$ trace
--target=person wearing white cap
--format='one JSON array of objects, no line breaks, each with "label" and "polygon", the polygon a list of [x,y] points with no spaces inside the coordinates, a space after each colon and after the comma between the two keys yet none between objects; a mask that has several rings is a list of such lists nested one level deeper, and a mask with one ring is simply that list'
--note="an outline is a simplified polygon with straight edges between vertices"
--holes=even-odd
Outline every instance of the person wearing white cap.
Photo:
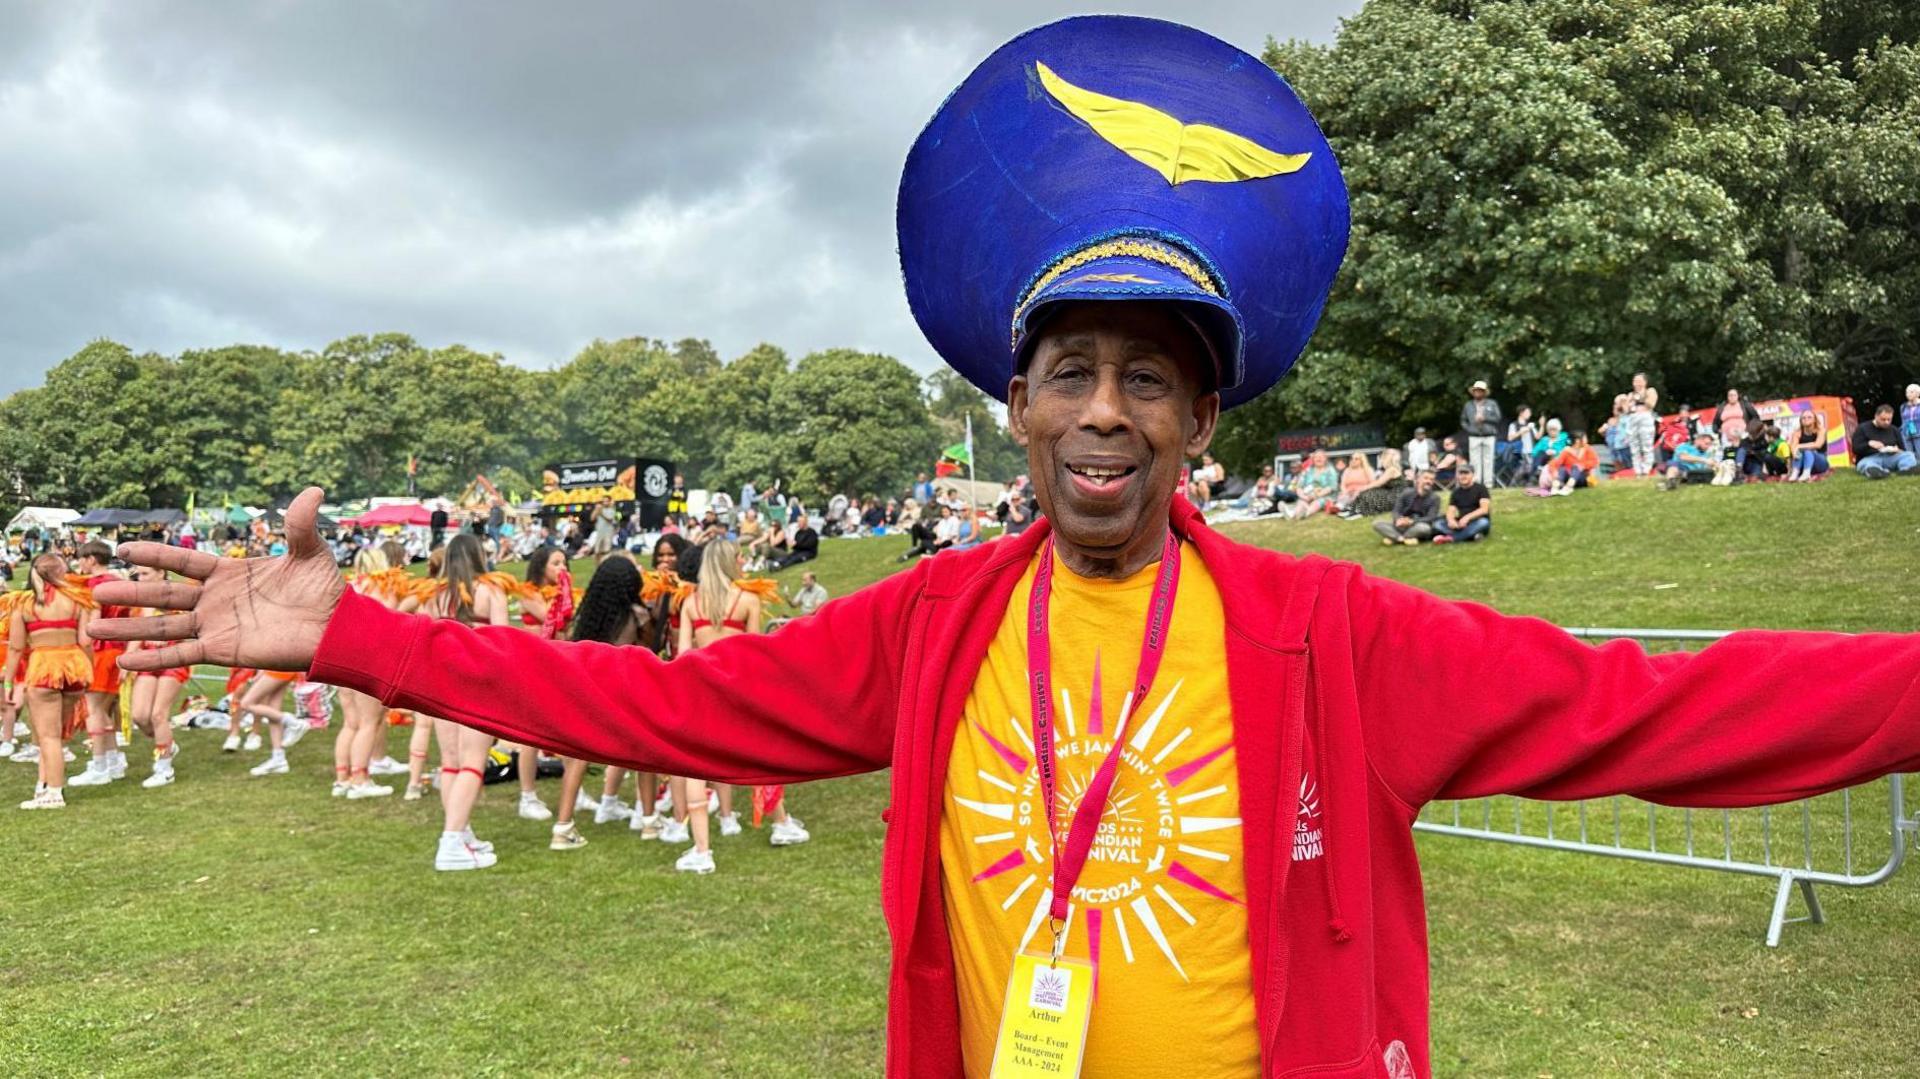
[{"label": "person wearing white cap", "polygon": [[1476,473],[1489,485],[1493,485],[1495,477],[1494,465],[1497,443],[1502,427],[1503,418],[1499,404],[1491,398],[1488,383],[1478,379],[1470,386],[1470,398],[1463,406],[1460,418],[1461,427],[1467,437],[1469,459]]}]

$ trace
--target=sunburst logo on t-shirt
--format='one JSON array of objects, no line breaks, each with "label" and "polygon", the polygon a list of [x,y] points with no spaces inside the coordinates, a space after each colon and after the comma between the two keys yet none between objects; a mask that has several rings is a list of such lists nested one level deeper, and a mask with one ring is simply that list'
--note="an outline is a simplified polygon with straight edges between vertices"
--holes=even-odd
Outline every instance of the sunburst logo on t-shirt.
[{"label": "sunburst logo on t-shirt", "polygon": [[[1209,880],[1209,873],[1231,862],[1240,843],[1224,834],[1240,827],[1236,802],[1226,781],[1195,789],[1187,786],[1201,770],[1232,751],[1231,742],[1211,747],[1192,745],[1193,727],[1182,725],[1176,709],[1182,683],[1176,681],[1146,716],[1129,726],[1133,695],[1125,697],[1111,727],[1126,732],[1116,781],[1101,815],[1094,843],[1070,903],[1066,934],[1087,933],[1087,952],[1097,971],[1109,939],[1117,942],[1124,963],[1135,964],[1137,933],[1186,981],[1178,946],[1183,934],[1205,930],[1196,910],[1206,903],[1244,904],[1240,898]],[[974,730],[995,752],[977,778],[1005,796],[975,799],[955,795],[972,842],[995,858],[971,878],[975,886],[1005,892],[999,904],[1003,912],[1026,911],[1029,919],[1018,947],[1025,949],[1046,920],[1052,897],[1050,859],[1053,855],[1028,722],[1010,715],[1000,733],[975,722]],[[1083,728],[1070,689],[1059,688],[1060,724],[1054,744],[1059,777],[1056,787],[1056,818],[1065,829],[1079,806],[1092,775],[1114,744],[1100,694],[1100,660],[1096,653]]]}]

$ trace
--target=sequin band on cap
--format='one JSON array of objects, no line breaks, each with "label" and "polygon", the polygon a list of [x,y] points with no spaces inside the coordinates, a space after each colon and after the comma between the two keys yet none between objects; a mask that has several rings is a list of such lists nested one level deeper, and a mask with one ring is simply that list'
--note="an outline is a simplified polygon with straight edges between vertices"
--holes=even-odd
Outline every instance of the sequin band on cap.
[{"label": "sequin band on cap", "polygon": [[1016,347],[1021,336],[1024,314],[1037,295],[1065,275],[1081,267],[1105,258],[1128,257],[1149,261],[1176,271],[1207,294],[1224,298],[1225,292],[1220,282],[1201,262],[1185,251],[1169,243],[1138,236],[1130,236],[1103,240],[1065,253],[1035,277],[1022,293],[1015,307],[1011,330],[1011,341]]}]

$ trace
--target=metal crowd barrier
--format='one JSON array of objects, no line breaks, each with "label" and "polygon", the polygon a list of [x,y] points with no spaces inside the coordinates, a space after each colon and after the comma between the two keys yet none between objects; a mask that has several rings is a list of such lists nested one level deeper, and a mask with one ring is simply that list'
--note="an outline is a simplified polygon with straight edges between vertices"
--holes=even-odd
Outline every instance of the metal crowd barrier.
[{"label": "metal crowd barrier", "polygon": [[[1869,887],[1890,879],[1904,863],[1908,841],[1920,845],[1920,813],[1909,819],[1904,802],[1904,776],[1894,775],[1869,785],[1780,805],[1732,810],[1700,810],[1665,807],[1623,796],[1572,803],[1549,803],[1504,796],[1429,803],[1414,825],[1416,831],[1774,879],[1777,883],[1766,939],[1768,947],[1777,947],[1787,923],[1826,921],[1814,886]],[[1662,630],[1583,627],[1567,631],[1585,639],[1635,639],[1644,642],[1712,642],[1728,635],[1725,631]],[[1787,918],[1791,896],[1797,887],[1808,909],[1805,917]],[[1872,832],[1856,833],[1855,802],[1870,801],[1862,819],[1872,821]],[[1884,817],[1877,803],[1880,790],[1886,793]]]}]

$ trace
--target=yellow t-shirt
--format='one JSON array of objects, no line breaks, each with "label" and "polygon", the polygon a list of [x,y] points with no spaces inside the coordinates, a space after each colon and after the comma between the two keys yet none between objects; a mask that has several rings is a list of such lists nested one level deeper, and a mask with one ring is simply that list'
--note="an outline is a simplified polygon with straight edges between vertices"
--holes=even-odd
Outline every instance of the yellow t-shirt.
[{"label": "yellow t-shirt", "polygon": [[[1191,545],[1185,546],[1167,648],[1149,698],[1126,725],[1127,743],[1095,844],[1073,894],[1065,954],[1095,961],[1097,990],[1083,1074],[1090,1076],[1238,1076],[1258,1073],[1258,1048],[1251,977],[1238,798],[1220,593]],[[970,694],[948,767],[941,828],[942,883],[957,972],[963,1054],[968,1077],[988,1074],[1013,955],[1022,947],[1047,948],[1053,854],[1033,756],[1025,621],[1038,555],[1014,592]],[[1080,578],[1055,560],[1050,618],[1056,707],[1057,817],[1063,831],[1108,748],[1136,672],[1157,563],[1122,581]]]}]

